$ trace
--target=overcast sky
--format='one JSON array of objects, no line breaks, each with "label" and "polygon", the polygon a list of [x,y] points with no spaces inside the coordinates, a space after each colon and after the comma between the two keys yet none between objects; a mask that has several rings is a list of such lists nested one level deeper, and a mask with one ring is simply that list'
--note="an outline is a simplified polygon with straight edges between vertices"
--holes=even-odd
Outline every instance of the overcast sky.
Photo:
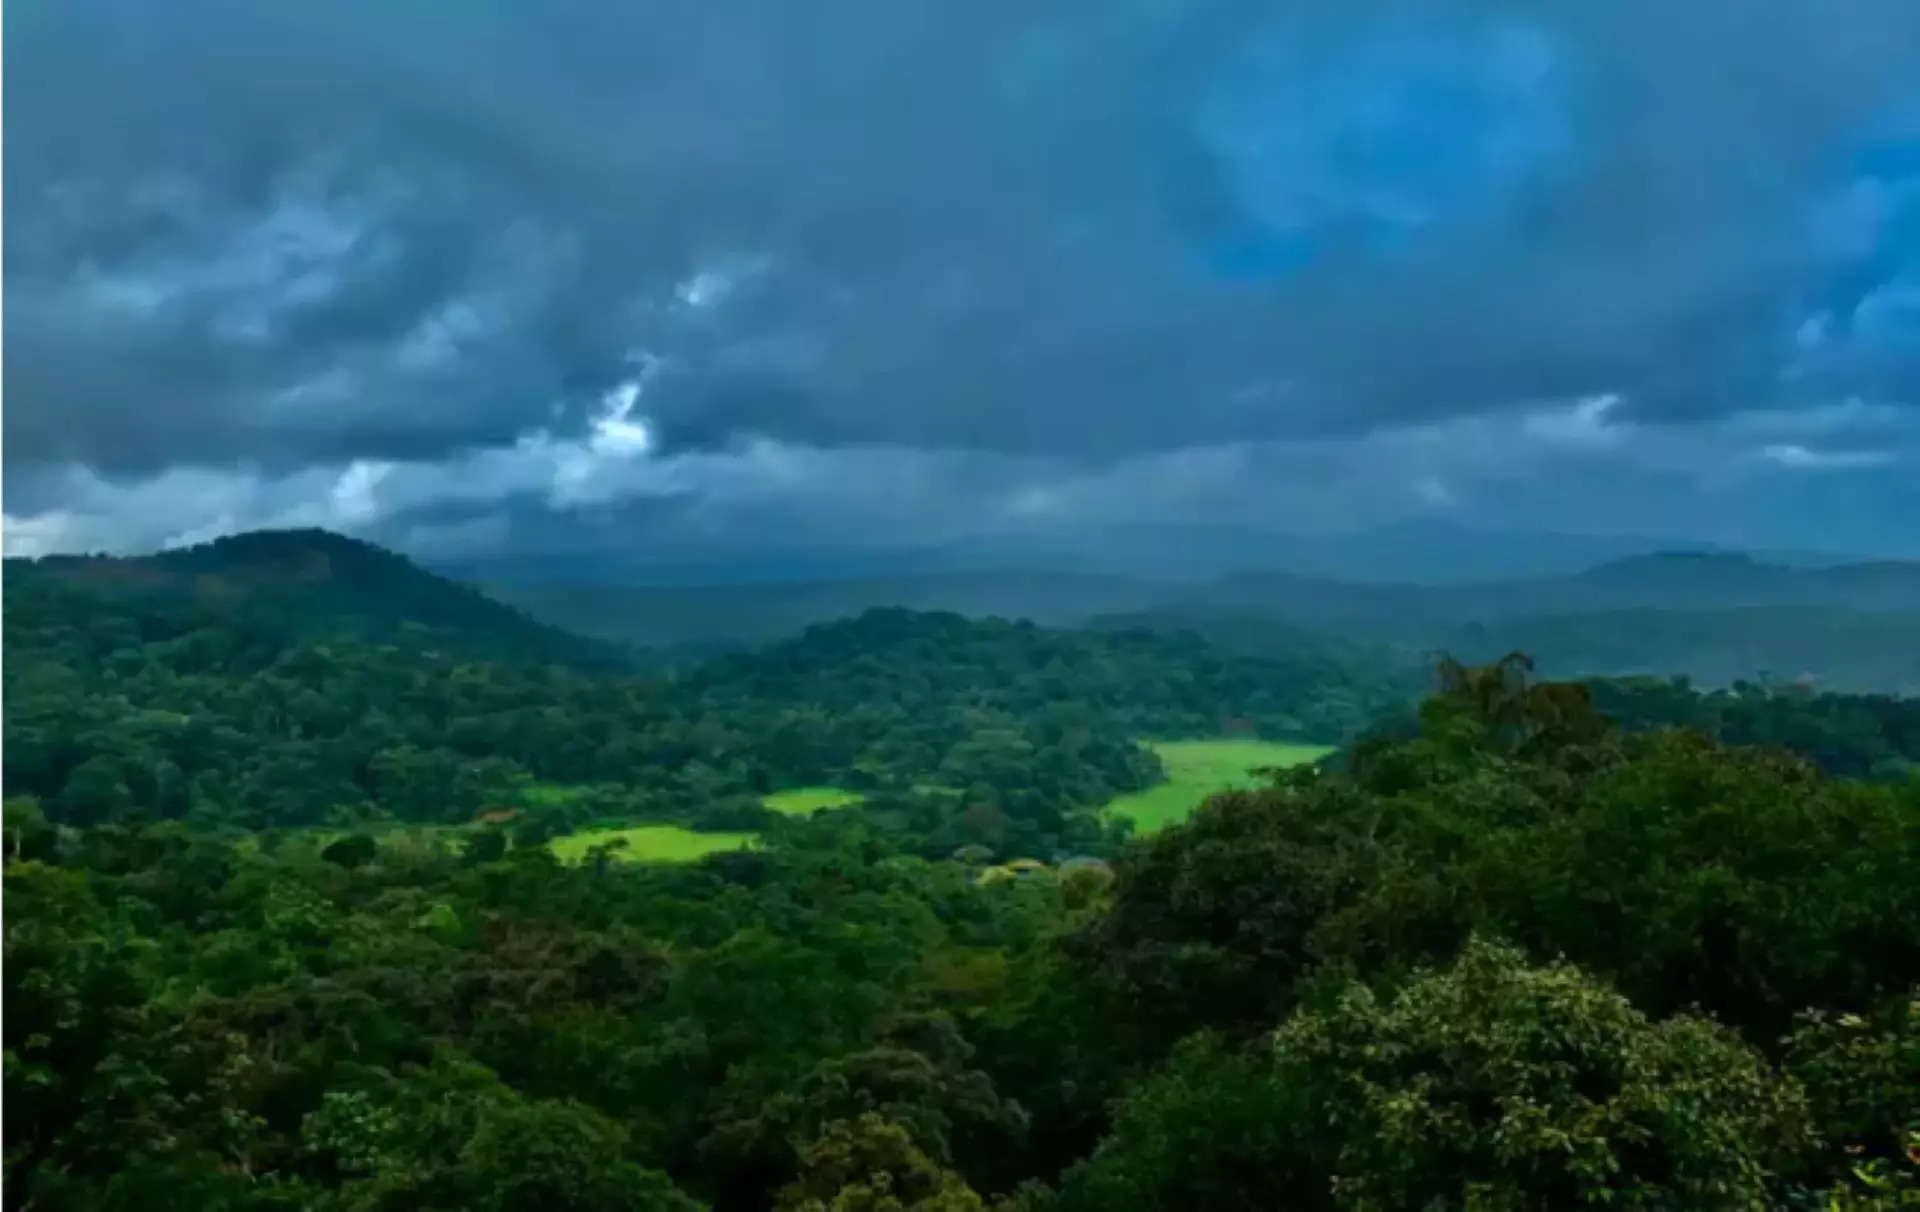
[{"label": "overcast sky", "polygon": [[329,525],[439,559],[548,548],[751,551],[822,542],[917,543],[987,532],[1154,520],[1329,530],[1413,518],[1920,555],[1920,5],[1910,0],[1535,0],[1529,4],[1152,0],[469,0],[168,0],[19,0],[8,5],[5,45],[5,550],[147,549],[264,525]]}]

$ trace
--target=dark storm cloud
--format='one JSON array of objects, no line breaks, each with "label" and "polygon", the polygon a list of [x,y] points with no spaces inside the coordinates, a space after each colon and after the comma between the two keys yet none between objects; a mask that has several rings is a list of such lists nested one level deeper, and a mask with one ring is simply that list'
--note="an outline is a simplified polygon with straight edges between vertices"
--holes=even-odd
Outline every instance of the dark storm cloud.
[{"label": "dark storm cloud", "polygon": [[1626,417],[1699,416],[1855,394],[1910,403],[1920,364],[1920,167],[1901,157],[1920,132],[1920,9],[1903,0],[1584,4],[915,3],[908,0],[474,3],[87,0],[8,14],[6,429],[8,465],[77,461],[119,476],[186,463],[260,465],[275,474],[356,457],[421,461],[507,443],[532,428],[580,433],[615,386],[654,366],[641,409],[667,447],[716,447],[745,431],[805,442],[1105,455],[1270,437],[1349,433],[1530,401],[1618,391]]}]

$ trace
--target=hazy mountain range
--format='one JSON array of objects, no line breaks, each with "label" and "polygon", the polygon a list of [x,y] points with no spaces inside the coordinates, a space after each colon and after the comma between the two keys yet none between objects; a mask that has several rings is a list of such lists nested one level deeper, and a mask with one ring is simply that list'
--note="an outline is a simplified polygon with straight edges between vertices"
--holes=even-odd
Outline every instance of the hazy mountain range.
[{"label": "hazy mountain range", "polygon": [[[1247,571],[1181,578],[1080,569],[940,568],[875,575],[677,585],[621,583],[618,567],[599,569],[606,581],[564,580],[597,572],[556,562],[546,570],[494,566],[480,593],[384,549],[323,531],[257,532],[141,558],[62,557],[6,562],[10,591],[137,594],[166,609],[208,608],[241,613],[264,626],[322,624],[329,634],[457,648],[467,639],[549,660],[601,664],[622,647],[631,661],[680,665],[708,654],[771,642],[821,622],[887,606],[1028,619],[1045,625],[1196,631],[1230,649],[1273,654],[1331,637],[1397,651],[1409,662],[1427,661],[1438,651],[1481,660],[1515,649],[1531,653],[1551,675],[1683,674],[1714,684],[1755,677],[1810,678],[1834,688],[1920,693],[1920,562],[1832,560],[1705,551],[1647,552],[1607,559],[1576,571],[1441,581],[1342,579],[1300,571]],[[1374,554],[1408,535],[1367,535]]]},{"label": "hazy mountain range", "polygon": [[[593,547],[437,563],[437,569],[465,580],[506,584],[612,584],[674,587],[827,581],[895,581],[906,578],[1009,573],[1090,574],[1154,581],[1207,580],[1240,573],[1277,571],[1336,580],[1449,584],[1576,573],[1608,561],[1654,552],[1731,552],[1731,548],[1709,542],[1642,535],[1599,535],[1538,531],[1484,530],[1431,518],[1341,533],[1305,534],[1249,526],[1140,523],[1121,525],[1037,527],[916,546],[885,546],[857,543],[799,545],[758,538],[749,549],[720,540],[701,546]],[[1820,567],[1866,559],[1841,552],[1757,551],[1755,558],[1782,565]]]},{"label": "hazy mountain range", "polygon": [[820,552],[809,565],[827,575],[718,574],[709,583],[665,584],[669,575],[699,576],[702,568],[650,569],[622,582],[617,566],[597,570],[556,560],[540,567],[494,565],[453,570],[482,579],[489,592],[558,627],[644,647],[702,651],[767,642],[814,623],[885,605],[1028,618],[1047,625],[1189,629],[1246,649],[1273,650],[1298,643],[1302,631],[1397,645],[1413,660],[1442,650],[1477,659],[1525,649],[1553,674],[1686,674],[1709,683],[1756,677],[1811,678],[1840,688],[1920,691],[1920,562],[1858,559],[1818,552],[1741,553],[1695,544],[1664,548],[1638,537],[1483,533],[1436,523],[1365,531],[1338,539],[1217,528],[1141,527],[1088,533],[1079,547],[1060,534],[1001,544],[982,541],[857,560]]}]

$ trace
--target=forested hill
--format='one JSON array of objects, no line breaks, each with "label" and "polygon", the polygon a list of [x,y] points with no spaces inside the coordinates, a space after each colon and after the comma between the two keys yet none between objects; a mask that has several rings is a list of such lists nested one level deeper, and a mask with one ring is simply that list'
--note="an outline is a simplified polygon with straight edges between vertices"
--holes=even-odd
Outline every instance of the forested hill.
[{"label": "forested hill", "polygon": [[[1461,622],[1433,621],[1410,599],[1403,608],[1380,602],[1349,615],[1354,636],[1398,645],[1410,660],[1423,653],[1448,652],[1468,661],[1491,661],[1514,649],[1532,654],[1544,672],[1559,678],[1688,676],[1698,684],[1724,686],[1743,680],[1807,678],[1823,688],[1860,693],[1920,694],[1920,609],[1862,610],[1834,604],[1573,610]],[[1182,607],[1092,618],[1085,625],[1102,629],[1192,630],[1231,653],[1257,654],[1292,649],[1310,624],[1253,608]]]},{"label": "forested hill", "polygon": [[538,659],[573,649],[492,603],[361,544],[309,536],[252,536],[223,545],[139,561],[70,560],[24,565],[6,580],[5,776],[9,793],[34,796],[50,818],[70,825],[152,816],[241,829],[457,823],[505,805],[566,829],[586,819],[667,822],[710,829],[757,829],[769,823],[759,797],[774,789],[832,782],[896,801],[893,819],[930,853],[974,842],[1007,855],[1104,849],[1111,831],[1097,810],[1113,797],[1153,783],[1161,768],[1140,737],[1250,732],[1333,744],[1363,729],[1379,710],[1414,693],[1418,678],[1338,652],[1259,660],[1220,657],[1195,637],[1078,635],[999,621],[881,610],[673,681]]},{"label": "forested hill", "polygon": [[1340,739],[1365,730],[1379,715],[1416,699],[1429,680],[1428,672],[1379,647],[1302,636],[1287,649],[1257,655],[1228,655],[1192,633],[1072,631],[998,619],[968,619],[956,614],[875,608],[855,618],[813,626],[796,638],[756,652],[719,658],[685,678],[685,691],[713,704],[748,699],[810,703],[838,711],[889,704],[909,713],[959,703],[1025,715],[1069,706],[1137,736],[1199,737],[1239,731],[1279,738]]},{"label": "forested hill", "polygon": [[629,657],[614,646],[581,638],[542,623],[465,585],[431,573],[397,553],[326,530],[253,531],[190,547],[136,557],[66,556],[6,560],[4,569],[10,645],[16,607],[35,620],[65,617],[79,630],[108,617],[134,626],[146,637],[210,626],[253,636],[269,650],[286,643],[347,639],[495,659],[606,667],[626,664]]}]

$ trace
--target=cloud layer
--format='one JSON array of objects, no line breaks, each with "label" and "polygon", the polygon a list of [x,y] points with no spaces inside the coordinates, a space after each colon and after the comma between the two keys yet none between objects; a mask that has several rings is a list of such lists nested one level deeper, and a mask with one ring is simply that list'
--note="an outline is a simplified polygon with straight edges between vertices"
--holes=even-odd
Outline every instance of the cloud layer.
[{"label": "cloud layer", "polygon": [[9,548],[136,545],[277,520],[316,520],[422,544],[515,543],[528,534],[751,536],[764,508],[798,532],[939,535],[970,526],[1149,514],[1321,525],[1438,509],[1626,528],[1644,501],[1765,540],[1821,517],[1871,538],[1912,529],[1920,323],[1920,10],[1905,1],[1352,5],[1124,0],[1102,5],[744,0],[433,4],[354,0],[325,5],[84,0],[9,14],[5,464]]}]

